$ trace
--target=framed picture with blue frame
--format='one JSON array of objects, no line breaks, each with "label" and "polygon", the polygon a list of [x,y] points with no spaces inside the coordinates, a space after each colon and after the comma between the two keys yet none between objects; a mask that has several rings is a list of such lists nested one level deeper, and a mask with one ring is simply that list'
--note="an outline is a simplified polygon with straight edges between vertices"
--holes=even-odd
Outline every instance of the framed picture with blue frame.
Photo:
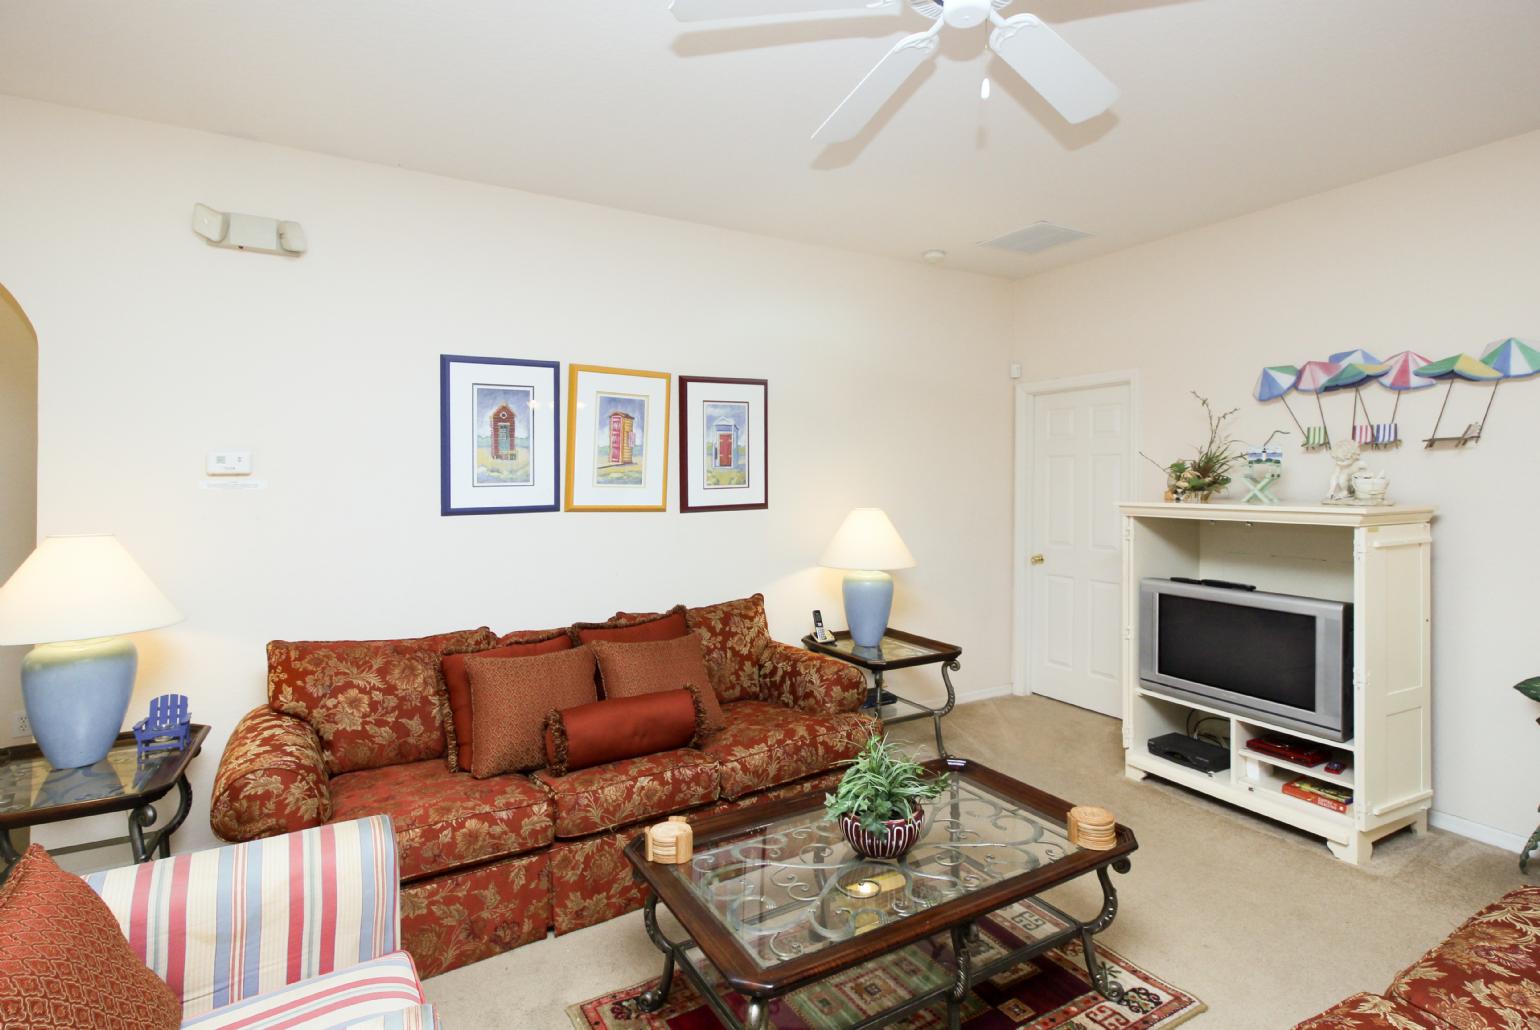
[{"label": "framed picture with blue frame", "polygon": [[767,380],[756,379],[680,376],[680,508],[684,512],[768,509]]},{"label": "framed picture with blue frame", "polygon": [[440,356],[441,424],[441,514],[445,516],[559,511],[561,494],[559,362],[446,354]]}]

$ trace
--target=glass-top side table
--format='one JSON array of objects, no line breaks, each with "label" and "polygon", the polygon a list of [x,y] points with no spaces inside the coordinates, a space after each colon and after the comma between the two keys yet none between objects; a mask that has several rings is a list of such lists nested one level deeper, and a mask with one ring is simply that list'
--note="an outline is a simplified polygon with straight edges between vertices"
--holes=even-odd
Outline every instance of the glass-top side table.
[{"label": "glass-top side table", "polygon": [[[884,704],[901,703],[919,711],[883,721],[889,726],[917,719],[928,718],[932,719],[938,756],[948,757],[943,738],[941,719],[955,707],[955,690],[949,674],[960,669],[961,647],[889,628],[876,647],[867,648],[856,645],[847,631],[836,631],[833,641],[821,642],[809,635],[802,637],[804,648],[850,663],[872,674],[873,682],[865,707],[880,711]],[[885,690],[884,675],[889,671],[931,664],[939,664],[947,699],[942,707],[934,708]]]},{"label": "glass-top side table", "polygon": [[[128,837],[135,862],[146,862],[156,854],[169,858],[171,835],[184,822],[191,808],[192,794],[186,771],[210,731],[207,725],[193,723],[185,750],[153,753],[140,762],[132,732],[121,733],[106,758],[92,766],[63,770],[51,767],[36,744],[0,749],[0,854],[6,874],[20,856],[10,838],[10,830],[119,811],[128,811]],[[146,831],[159,818],[154,805],[174,787],[178,790],[178,806],[169,823],[147,835]],[[58,854],[121,841],[121,839],[59,849]]]}]

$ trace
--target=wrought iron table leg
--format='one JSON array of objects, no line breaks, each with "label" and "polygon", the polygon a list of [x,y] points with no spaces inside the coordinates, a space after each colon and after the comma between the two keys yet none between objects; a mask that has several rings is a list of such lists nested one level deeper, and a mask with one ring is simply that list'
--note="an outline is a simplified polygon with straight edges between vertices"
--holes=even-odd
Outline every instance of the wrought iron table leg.
[{"label": "wrought iron table leg", "polygon": [[3,869],[0,869],[0,884],[7,878],[12,867],[21,857],[9,836],[9,830],[0,830],[0,857],[4,863]]},{"label": "wrought iron table leg", "polygon": [[1519,863],[1521,873],[1526,872],[1530,859],[1531,853],[1540,847],[1540,828],[1537,828],[1529,838],[1521,851]]},{"label": "wrought iron table leg", "polygon": [[932,711],[932,717],[937,749],[939,757],[946,758],[950,756],[945,746],[942,731],[941,719],[955,707],[956,700],[955,689],[950,679],[949,671],[959,671],[960,663],[956,660],[941,664],[941,673],[945,687],[947,700],[943,707]]},{"label": "wrought iron table leg", "polygon": [[972,961],[969,947],[970,933],[974,928],[972,923],[951,929],[951,940],[956,968],[953,986],[947,997],[947,1030],[960,1030],[963,1006],[972,988]]},{"label": "wrought iron table leg", "polygon": [[769,1025],[770,1003],[764,999],[754,998],[749,1001],[745,1013],[744,1024],[745,1030],[768,1030]]},{"label": "wrought iron table leg", "polygon": [[645,992],[638,997],[638,1007],[645,1012],[656,1012],[667,1004],[674,976],[675,955],[673,946],[662,933],[658,925],[656,911],[659,896],[650,890],[644,906],[644,926],[649,938],[664,955],[664,967],[657,987]]},{"label": "wrought iron table leg", "polygon": [[129,839],[134,861],[138,863],[149,861],[157,852],[161,858],[171,857],[171,836],[185,821],[190,811],[192,802],[192,790],[185,774],[176,781],[179,798],[177,808],[168,824],[146,840],[145,830],[154,824],[158,814],[153,804],[145,804],[131,811],[128,818]]},{"label": "wrought iron table leg", "polygon": [[[1118,911],[1117,891],[1112,883],[1108,868],[1104,866],[1097,870],[1098,879],[1102,887],[1104,901],[1101,911],[1095,919],[1081,927],[1081,938],[1087,971],[1096,990],[1104,997],[1113,1002],[1120,1001],[1124,993],[1123,987],[1118,984],[1096,954],[1093,936],[1103,931],[1114,921]],[[1111,868],[1125,875],[1131,868],[1131,862],[1125,857],[1113,862]]]}]

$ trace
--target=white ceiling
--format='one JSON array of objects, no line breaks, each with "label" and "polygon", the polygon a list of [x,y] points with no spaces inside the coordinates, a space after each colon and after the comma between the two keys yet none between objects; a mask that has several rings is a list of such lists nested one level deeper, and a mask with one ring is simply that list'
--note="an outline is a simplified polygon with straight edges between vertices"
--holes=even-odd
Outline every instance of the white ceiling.
[{"label": "white ceiling", "polygon": [[[950,265],[1014,278],[1540,127],[1540,3],[1535,0],[1017,0],[1005,13],[1035,10],[1121,86],[1122,98],[1110,114],[1071,128],[986,51],[984,31],[946,30],[940,60],[919,75],[855,142],[823,149],[808,141],[814,127],[900,35],[929,24],[917,16],[828,16],[706,26],[677,25],[663,0],[227,0],[0,0],[0,92],[89,108],[736,229],[916,260],[926,248],[945,248]],[[1046,218],[1098,234],[1034,258],[994,252],[976,244]],[[979,82],[987,72],[996,84],[992,100],[980,101]]]}]

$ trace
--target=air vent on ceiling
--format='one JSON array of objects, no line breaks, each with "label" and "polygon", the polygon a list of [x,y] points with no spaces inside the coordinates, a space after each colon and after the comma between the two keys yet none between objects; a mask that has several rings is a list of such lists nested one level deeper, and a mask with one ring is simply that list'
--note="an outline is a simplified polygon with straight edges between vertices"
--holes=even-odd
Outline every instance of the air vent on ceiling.
[{"label": "air vent on ceiling", "polygon": [[1044,221],[1039,222],[980,245],[1025,254],[1036,254],[1054,247],[1090,237],[1091,233]]}]

